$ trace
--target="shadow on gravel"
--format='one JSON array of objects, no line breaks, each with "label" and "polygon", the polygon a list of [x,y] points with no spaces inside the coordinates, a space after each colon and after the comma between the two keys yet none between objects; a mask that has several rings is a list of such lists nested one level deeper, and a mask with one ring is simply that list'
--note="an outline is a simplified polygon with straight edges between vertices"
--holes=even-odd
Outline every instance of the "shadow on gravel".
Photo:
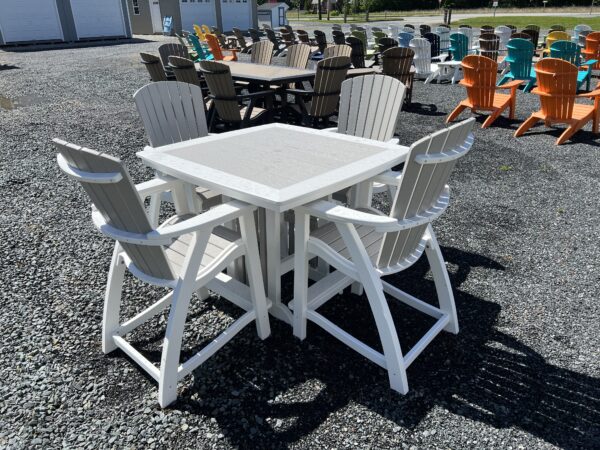
[{"label": "shadow on gravel", "polygon": [[118,45],[141,44],[149,43],[154,41],[138,38],[133,38],[129,39],[102,40],[94,41],[90,41],[67,43],[62,42],[52,43],[40,43],[22,44],[10,46],[4,46],[0,48],[1,51],[8,52],[22,53],[44,51],[81,48],[102,47],[108,47]]},{"label": "shadow on gravel", "polygon": [[[570,146],[580,144],[584,144],[596,147],[600,147],[600,142],[597,135],[588,130],[580,130],[568,140],[560,146]],[[546,127],[542,124],[540,124],[526,132],[523,136],[530,136],[543,135],[555,137],[557,140],[561,134],[565,131],[566,127]]]},{"label": "shadow on gravel", "polygon": [[[314,325],[309,324],[308,337],[303,343],[293,338],[289,326],[272,319],[273,336],[263,342],[257,339],[253,327],[247,327],[233,345],[226,347],[194,373],[193,384],[184,390],[174,408],[215,419],[228,444],[243,448],[286,448],[319,429],[320,441],[324,446],[338,442],[346,426],[349,435],[358,432],[364,426],[392,433],[395,426],[411,430],[416,428],[432,409],[441,408],[468,419],[482,422],[497,428],[519,428],[549,443],[565,448],[594,447],[600,440],[600,380],[549,364],[531,348],[497,329],[500,313],[500,305],[462,292],[460,288],[472,269],[503,272],[504,267],[491,259],[452,248],[443,248],[450,270],[450,277],[454,287],[461,329],[459,335],[441,334],[408,370],[410,393],[402,396],[390,390],[386,373]],[[379,348],[374,324],[366,298],[344,293],[321,308],[323,314],[375,348]],[[402,305],[390,301],[404,351],[408,350],[430,326],[430,322]],[[395,284],[425,300],[435,301],[435,287],[428,274],[428,267],[423,257],[412,269],[392,277]],[[292,280],[283,278],[288,299]],[[231,315],[227,302],[219,302],[224,312]],[[152,359],[161,357],[158,351]]]},{"label": "shadow on gravel", "polygon": [[420,115],[431,116],[445,116],[448,114],[439,110],[435,104],[425,104],[414,102],[409,106],[405,108],[412,113],[415,113]]},{"label": "shadow on gravel", "polygon": [[0,64],[0,71],[8,70],[19,69],[19,67],[14,65],[6,64]]}]

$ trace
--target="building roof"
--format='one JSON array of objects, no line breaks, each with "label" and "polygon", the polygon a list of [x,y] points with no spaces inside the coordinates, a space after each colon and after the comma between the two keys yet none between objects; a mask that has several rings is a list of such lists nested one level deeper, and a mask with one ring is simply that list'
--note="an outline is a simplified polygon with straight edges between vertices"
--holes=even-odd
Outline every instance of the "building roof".
[{"label": "building roof", "polygon": [[289,6],[285,3],[281,2],[279,3],[265,3],[257,7],[257,10],[271,10],[275,8],[282,6],[289,10]]}]

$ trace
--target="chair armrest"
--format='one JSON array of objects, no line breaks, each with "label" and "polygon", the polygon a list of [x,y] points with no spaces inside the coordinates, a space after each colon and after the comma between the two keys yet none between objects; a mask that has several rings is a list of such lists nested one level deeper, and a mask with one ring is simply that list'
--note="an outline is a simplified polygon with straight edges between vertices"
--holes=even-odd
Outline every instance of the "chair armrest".
[{"label": "chair armrest", "polygon": [[289,94],[295,95],[296,96],[300,95],[304,95],[308,96],[313,94],[315,92],[301,89],[288,89],[285,91]]},{"label": "chair armrest", "polygon": [[512,89],[517,87],[522,84],[524,80],[514,80],[509,82],[508,82],[500,86],[496,86],[497,91],[498,90],[507,89]]},{"label": "chair armrest", "polygon": [[215,207],[203,213],[173,225],[167,225],[146,233],[135,233],[122,230],[107,224],[102,214],[94,208],[92,212],[92,219],[97,229],[107,236],[119,241],[133,244],[154,246],[171,244],[172,240],[180,236],[202,229],[208,231],[219,225],[223,224],[236,218],[247,212],[253,211],[257,207],[235,200]]},{"label": "chair armrest", "polygon": [[397,228],[398,220],[384,215],[380,215],[356,210],[324,200],[319,200],[298,208],[311,216],[334,222],[343,223],[347,223],[372,227],[379,231],[393,231]]},{"label": "chair armrest", "polygon": [[136,185],[136,189],[139,195],[142,200],[153,194],[165,192],[170,190],[177,181],[176,179],[169,177],[162,176],[162,177],[153,179]]},{"label": "chair armrest", "polygon": [[597,89],[587,93],[578,94],[577,97],[587,98],[596,97],[600,95],[600,90],[597,86]]},{"label": "chair armrest", "polygon": [[592,59],[582,62],[579,63],[579,67],[584,66],[592,66],[599,62],[597,61],[599,60]]},{"label": "chair armrest", "polygon": [[373,182],[381,183],[387,185],[395,186],[399,186],[402,178],[403,172],[391,171],[392,170],[385,172],[374,177],[372,179]]},{"label": "chair armrest", "polygon": [[261,97],[270,96],[274,95],[274,91],[270,90],[269,90],[264,91],[252,92],[245,94],[239,94],[236,96],[240,99],[245,99]]}]

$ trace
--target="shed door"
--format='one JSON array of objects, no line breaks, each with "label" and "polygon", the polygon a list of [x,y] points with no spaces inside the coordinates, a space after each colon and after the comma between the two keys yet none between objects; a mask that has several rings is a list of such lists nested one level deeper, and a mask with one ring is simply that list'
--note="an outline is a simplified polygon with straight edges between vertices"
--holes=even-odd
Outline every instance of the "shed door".
[{"label": "shed door", "polygon": [[0,28],[5,43],[27,41],[64,40],[62,29],[57,9],[56,0],[0,0]]},{"label": "shed door", "polygon": [[192,32],[194,31],[193,24],[199,25],[217,26],[216,19],[216,13],[214,1],[217,0],[180,0],[180,6],[182,25],[182,29]]},{"label": "shed door", "polygon": [[121,0],[70,0],[78,39],[80,38],[126,36],[124,17]]},{"label": "shed door", "polygon": [[238,28],[244,31],[252,27],[252,5],[251,0],[221,0],[221,10],[223,31],[229,31],[234,27]]}]

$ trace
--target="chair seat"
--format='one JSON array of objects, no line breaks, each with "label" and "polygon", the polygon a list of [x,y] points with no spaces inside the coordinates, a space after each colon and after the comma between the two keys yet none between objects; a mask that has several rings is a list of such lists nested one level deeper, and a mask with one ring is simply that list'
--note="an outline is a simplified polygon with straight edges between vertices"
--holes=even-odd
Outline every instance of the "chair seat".
[{"label": "chair seat", "polygon": [[[251,113],[250,118],[251,120],[256,118],[264,113],[268,112],[267,111],[266,109],[254,106]],[[245,116],[247,108],[249,107],[245,106],[244,106],[240,109],[240,113],[242,118]]]},{"label": "chair seat", "polygon": [[572,119],[581,120],[588,117],[589,116],[594,113],[594,107],[593,105],[581,104],[575,103],[574,107],[573,108]]},{"label": "chair seat", "polygon": [[[200,267],[200,271],[211,264],[216,257],[220,256],[222,252],[241,238],[240,234],[228,228],[221,226],[214,228],[207,245]],[[167,259],[173,271],[175,276],[179,276],[193,235],[193,233],[182,235],[165,248]],[[189,214],[184,216],[175,216],[165,222],[165,225],[171,225],[191,217]]]},{"label": "chair seat", "polygon": [[[350,254],[335,224],[331,222],[322,226],[311,232],[310,237],[321,241],[332,248],[341,256],[351,261]],[[380,250],[382,240],[385,233],[376,232],[373,228],[361,225],[356,225],[355,228],[373,264],[375,264]],[[368,210],[365,212],[373,212]]]}]

